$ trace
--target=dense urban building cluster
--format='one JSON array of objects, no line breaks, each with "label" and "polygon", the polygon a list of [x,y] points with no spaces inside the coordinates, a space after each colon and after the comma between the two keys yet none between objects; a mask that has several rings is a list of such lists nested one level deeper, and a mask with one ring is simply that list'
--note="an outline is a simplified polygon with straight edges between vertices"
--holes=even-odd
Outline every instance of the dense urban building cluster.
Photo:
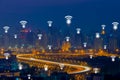
[{"label": "dense urban building cluster", "polygon": [[[79,27],[72,26],[70,25],[75,23],[72,23],[72,16],[68,15],[69,16],[65,16],[66,24],[68,25],[62,25],[67,27],[63,28],[65,29],[59,28],[57,26],[53,26],[54,22],[52,21],[47,21],[46,24],[48,24],[47,29],[48,30],[40,30],[40,28],[31,27],[27,26],[27,24],[28,22],[23,20],[21,21],[20,22],[21,26],[20,27],[16,27],[16,29],[12,27],[6,26],[5,25],[1,31],[4,32],[0,34],[0,47],[3,48],[7,48],[5,49],[12,48],[19,48],[24,49],[33,48],[43,50],[60,50],[66,51],[78,49],[78,50],[85,49],[93,49],[97,51],[101,49],[103,49],[110,52],[118,52],[120,47],[119,28],[119,24],[118,22],[114,22],[110,25],[112,26],[107,26],[104,24],[101,25],[101,29],[96,30],[96,32],[88,32],[91,34],[89,34]],[[109,27],[109,29],[107,28],[106,30],[106,27]]]}]

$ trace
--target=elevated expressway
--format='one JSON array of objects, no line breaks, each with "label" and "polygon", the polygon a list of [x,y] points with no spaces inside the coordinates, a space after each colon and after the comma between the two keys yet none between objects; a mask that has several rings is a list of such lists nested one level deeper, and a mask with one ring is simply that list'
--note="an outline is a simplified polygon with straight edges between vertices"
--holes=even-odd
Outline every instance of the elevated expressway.
[{"label": "elevated expressway", "polygon": [[[64,66],[67,66],[74,69],[70,70],[68,70],[70,71],[66,73],[70,74],[74,74],[81,73],[89,72],[91,69],[91,68],[87,66],[83,66],[74,64],[64,63],[52,61],[47,60],[37,59],[32,57],[28,57],[32,55],[33,54],[19,54],[17,55],[16,56],[18,60],[22,60],[23,62],[26,61],[35,62],[33,63],[37,62],[35,63],[42,63],[40,62],[47,64],[51,64],[55,65],[60,66],[60,64],[64,64]],[[33,64],[33,66],[34,66],[34,65]]]}]

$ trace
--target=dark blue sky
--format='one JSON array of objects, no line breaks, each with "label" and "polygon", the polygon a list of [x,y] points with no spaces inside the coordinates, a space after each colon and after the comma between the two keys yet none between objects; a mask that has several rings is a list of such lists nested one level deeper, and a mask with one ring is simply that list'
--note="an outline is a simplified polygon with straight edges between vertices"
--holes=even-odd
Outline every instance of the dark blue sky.
[{"label": "dark blue sky", "polygon": [[109,27],[106,28],[111,28],[112,24],[110,24],[114,21],[116,21],[120,22],[120,1],[118,0],[0,0],[0,27],[2,27],[5,25],[7,25],[12,27],[16,27],[16,28],[20,26],[19,21],[22,20],[27,20],[29,26],[43,28],[41,29],[46,29],[47,27],[47,20],[53,20],[54,22],[54,24],[52,25],[59,27],[65,27],[65,20],[64,16],[67,15],[73,15],[72,26],[90,30],[101,28],[100,26],[101,24],[105,24]]}]

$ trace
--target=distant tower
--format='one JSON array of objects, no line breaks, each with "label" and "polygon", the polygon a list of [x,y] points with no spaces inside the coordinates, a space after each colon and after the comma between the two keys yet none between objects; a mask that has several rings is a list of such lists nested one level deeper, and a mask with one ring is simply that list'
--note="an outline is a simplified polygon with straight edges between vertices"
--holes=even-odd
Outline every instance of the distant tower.
[{"label": "distant tower", "polygon": [[20,35],[20,39],[21,37],[20,42],[21,48],[25,49],[23,48],[27,47],[28,43],[27,40],[27,36],[28,30],[24,28],[26,28],[26,25],[28,22],[24,20],[22,20],[19,22],[22,26],[21,32]]},{"label": "distant tower", "polygon": [[48,22],[47,20],[48,26],[48,31],[49,29],[48,36],[48,44],[54,45],[54,36],[55,32],[54,34],[54,28],[52,27],[53,21],[49,20]]},{"label": "distant tower", "polygon": [[112,51],[113,52],[117,50],[118,48],[119,50],[119,34],[118,36],[119,33],[118,28],[118,24],[120,23],[116,22],[111,23],[113,24],[113,29],[111,33],[110,34],[109,39],[109,43],[108,47],[109,51]]},{"label": "distant tower", "polygon": [[52,26],[53,21],[47,21],[49,27],[53,27]]},{"label": "distant tower", "polygon": [[20,20],[20,24],[22,25],[22,28],[25,28],[27,23],[28,22],[23,20],[21,22]]},{"label": "distant tower", "polygon": [[[65,36],[67,36],[66,39],[66,41],[70,43],[69,40],[70,42],[70,36],[72,39],[71,28],[72,27],[66,27]],[[72,21],[72,19],[73,17],[69,15],[66,15],[65,17],[67,26],[71,26],[70,25]],[[71,42],[72,42],[72,41],[71,40]]]},{"label": "distant tower", "polygon": [[103,43],[102,39],[100,37],[100,33],[96,33],[94,43],[94,48],[97,50],[102,49]]},{"label": "distant tower", "polygon": [[74,46],[78,49],[81,49],[82,47],[82,42],[81,29],[80,28],[76,28],[76,33],[74,37],[75,40],[72,42],[74,42]]},{"label": "distant tower", "polygon": [[108,49],[107,48],[107,45],[104,45],[104,50]]},{"label": "distant tower", "polygon": [[[103,44],[107,44],[108,43],[107,39],[108,41],[107,36],[105,30],[106,25],[102,24],[104,25],[101,25],[102,29],[101,34],[101,38],[103,42]],[[105,47],[106,46],[103,46],[103,50]]]},{"label": "distant tower", "polygon": [[18,35],[16,34],[14,34],[14,38],[13,43],[15,48],[17,48],[18,44],[17,46],[18,42]]},{"label": "distant tower", "polygon": [[67,15],[66,17],[65,15],[66,21],[66,22],[69,26],[71,24],[71,20],[73,17],[69,15]]},{"label": "distant tower", "polygon": [[105,29],[106,25],[101,25],[102,29],[102,30],[101,34],[104,35],[105,33]]},{"label": "distant tower", "polygon": [[10,27],[8,26],[4,26],[3,29],[5,30],[4,39],[4,47],[7,48],[9,47],[9,34],[7,34]]}]

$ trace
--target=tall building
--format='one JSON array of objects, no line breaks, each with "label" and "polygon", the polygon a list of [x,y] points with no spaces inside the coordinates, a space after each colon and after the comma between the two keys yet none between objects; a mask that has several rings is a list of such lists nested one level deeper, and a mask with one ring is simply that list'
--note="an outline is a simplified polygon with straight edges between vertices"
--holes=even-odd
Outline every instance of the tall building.
[{"label": "tall building", "polygon": [[118,35],[119,37],[118,24],[120,23],[116,22],[111,23],[113,24],[113,29],[112,29],[110,34],[109,37],[109,46],[108,46],[110,53],[111,51],[114,52],[118,49],[119,49],[119,39]]},{"label": "tall building", "polygon": [[100,33],[96,33],[96,36],[94,40],[94,48],[95,50],[104,49],[102,48],[103,44],[103,41],[100,36]]}]

